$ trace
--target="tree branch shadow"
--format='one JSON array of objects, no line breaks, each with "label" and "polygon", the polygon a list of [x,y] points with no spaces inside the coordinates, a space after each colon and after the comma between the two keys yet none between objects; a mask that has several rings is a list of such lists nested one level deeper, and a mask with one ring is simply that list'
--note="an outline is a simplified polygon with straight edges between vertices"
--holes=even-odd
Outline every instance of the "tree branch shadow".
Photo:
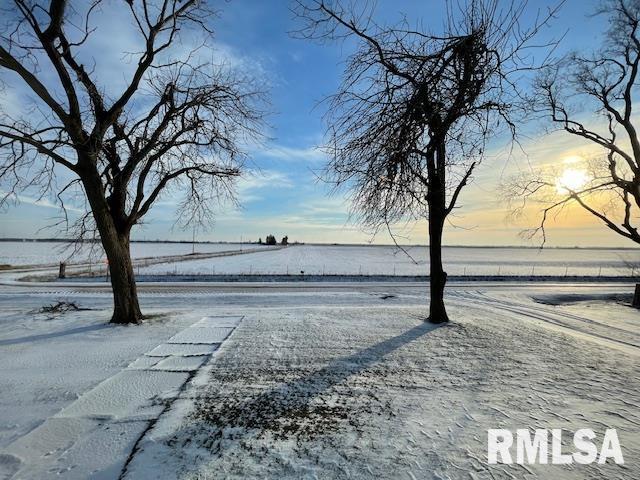
[{"label": "tree branch shadow", "polygon": [[[421,323],[411,329],[347,356],[331,360],[327,365],[304,375],[305,366],[296,367],[293,373],[303,370],[303,376],[285,382],[270,390],[254,392],[253,388],[243,388],[240,395],[230,396],[228,390],[218,389],[210,395],[197,401],[195,418],[206,422],[214,430],[208,433],[207,447],[215,449],[216,440],[222,439],[223,432],[235,431],[245,436],[251,433],[259,436],[267,432],[282,438],[293,435],[300,437],[312,437],[330,429],[341,420],[354,420],[349,415],[349,395],[341,395],[329,401],[320,397],[334,389],[340,390],[346,380],[371,368],[393,352],[417,340],[426,334],[443,326],[425,323]],[[274,378],[284,372],[274,371]],[[241,386],[251,385],[249,381]],[[379,404],[373,408],[382,408]],[[290,369],[283,374],[291,373]]]},{"label": "tree branch shadow", "polygon": [[96,324],[92,325],[82,326],[60,331],[43,334],[32,335],[8,339],[0,340],[0,346],[4,346],[28,343],[44,340],[89,332],[102,330],[106,328],[111,328],[111,325],[105,324]]}]

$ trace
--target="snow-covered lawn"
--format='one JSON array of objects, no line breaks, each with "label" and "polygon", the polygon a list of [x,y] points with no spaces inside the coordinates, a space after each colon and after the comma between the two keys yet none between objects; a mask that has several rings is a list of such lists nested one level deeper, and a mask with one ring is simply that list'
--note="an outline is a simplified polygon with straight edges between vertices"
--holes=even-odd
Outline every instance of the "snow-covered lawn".
[{"label": "snow-covered lawn", "polygon": [[[292,274],[297,275],[303,272],[308,275],[336,274],[357,275],[426,275],[428,271],[428,255],[426,247],[413,247],[406,249],[412,258],[397,248],[390,246],[356,246],[300,245],[274,251],[267,251],[238,256],[159,264],[141,268],[138,274],[147,275],[178,274]],[[625,262],[640,262],[640,252],[630,250],[545,249],[489,248],[474,248],[448,247],[443,252],[446,270],[452,275],[622,275],[632,275]]]},{"label": "snow-covered lawn", "polygon": [[[37,308],[48,302],[35,298],[31,307],[13,306],[4,301],[0,313],[0,451],[19,440],[106,379],[115,375],[145,352],[155,347],[197,319],[186,312],[177,315],[169,309],[147,310],[149,314],[163,314],[142,326],[108,326],[109,312],[105,307],[53,316],[36,312]],[[0,454],[0,478],[4,478],[20,466],[20,462],[38,462],[38,458],[19,459],[12,455]],[[61,433],[58,444],[62,449],[72,444],[73,438],[66,438]],[[86,307],[93,305],[91,300],[80,304]]]},{"label": "snow-covered lawn", "polygon": [[[555,296],[563,292],[617,292],[619,285],[597,287],[512,286],[452,286],[447,295],[452,324],[436,327],[421,322],[426,310],[424,288],[403,286],[293,292],[285,288],[260,292],[196,293],[184,288],[164,293],[140,289],[145,313],[166,314],[136,328],[107,326],[110,297],[90,292],[69,291],[87,310],[51,317],[33,311],[49,301],[53,293],[20,293],[19,287],[4,287],[0,300],[0,478],[45,478],[114,478],[129,458],[125,479],[302,478],[478,479],[527,478],[640,478],[640,378],[637,373],[640,356],[638,312],[623,305],[595,302],[555,306],[536,303],[528,296]],[[486,460],[488,428],[563,428],[567,450],[571,451],[571,435],[578,428],[592,428],[601,440],[605,428],[617,428],[626,464],[490,466]]]},{"label": "snow-covered lawn", "polygon": [[[632,354],[545,327],[542,323],[494,311],[489,314],[470,305],[452,307],[453,323],[438,328],[421,322],[423,309],[366,307],[256,311],[248,315],[223,346],[217,357],[183,394],[175,410],[160,420],[144,441],[128,470],[128,478],[198,479],[221,478],[314,478],[459,479],[543,478],[548,479],[621,478],[636,479],[640,474],[640,378],[637,374],[638,350]],[[626,465],[487,465],[487,430],[491,428],[565,428],[565,447],[571,451],[571,435],[579,428],[593,428],[601,441],[605,428],[616,428],[623,448]]]}]

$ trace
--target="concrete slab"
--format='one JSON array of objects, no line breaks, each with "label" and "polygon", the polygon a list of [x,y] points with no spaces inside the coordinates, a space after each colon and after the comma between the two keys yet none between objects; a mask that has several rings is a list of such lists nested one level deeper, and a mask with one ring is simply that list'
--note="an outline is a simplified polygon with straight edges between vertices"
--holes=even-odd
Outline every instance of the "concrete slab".
[{"label": "concrete slab", "polygon": [[189,327],[170,338],[168,343],[206,344],[221,343],[225,340],[228,335],[233,331],[234,327]]},{"label": "concrete slab", "polygon": [[146,369],[150,368],[161,360],[161,358],[156,357],[142,356],[137,359],[128,366],[127,369],[132,369],[136,370],[141,369]]},{"label": "concrete slab", "polygon": [[161,412],[164,407],[163,401],[169,398],[174,398],[188,377],[187,373],[143,370],[125,370],[103,382],[92,390],[81,396],[78,400],[55,416],[58,417],[68,417],[72,416],[125,418],[129,416],[143,417],[147,415],[152,418],[156,418]]},{"label": "concrete slab", "polygon": [[87,432],[100,426],[102,424],[95,420],[87,418],[59,418],[53,417],[48,419],[42,424],[27,434],[10,444],[6,449],[1,452],[5,455],[10,455],[22,459],[37,459],[35,463],[39,463],[39,460],[46,457],[55,457],[71,447],[76,439],[82,436]]},{"label": "concrete slab", "polygon": [[136,421],[138,422],[110,423],[92,431],[87,435],[78,439],[78,441],[51,464],[46,466],[42,464],[31,466],[20,472],[20,478],[61,478],[67,480],[110,480],[118,478],[130,452],[139,438],[148,427],[148,421]]},{"label": "concrete slab", "polygon": [[192,356],[188,357],[172,356],[158,362],[153,368],[153,370],[172,371],[195,371],[203,365],[209,357],[205,355],[201,356]]},{"label": "concrete slab", "polygon": [[220,327],[235,327],[239,324],[243,317],[241,316],[210,316],[204,317],[199,321],[192,326]]},{"label": "concrete slab", "polygon": [[185,356],[189,356],[194,355],[198,356],[203,355],[209,355],[216,351],[220,344],[215,343],[213,344],[162,344],[145,354],[146,356],[151,357]]}]

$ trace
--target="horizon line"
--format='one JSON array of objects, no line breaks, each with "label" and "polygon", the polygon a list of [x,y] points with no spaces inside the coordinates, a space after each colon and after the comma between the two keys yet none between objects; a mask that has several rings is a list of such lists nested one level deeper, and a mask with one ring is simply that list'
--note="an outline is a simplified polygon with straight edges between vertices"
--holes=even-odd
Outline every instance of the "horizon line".
[{"label": "horizon line", "polygon": [[[544,245],[538,246],[528,245],[470,245],[455,244],[451,245],[443,245],[443,248],[474,248],[497,249],[501,248],[522,249],[535,249],[539,250],[550,249],[569,249],[598,250],[639,250],[640,247],[606,246],[560,246]],[[293,241],[288,244],[289,246],[302,245],[322,246],[367,247],[394,247],[398,248],[413,247],[421,247],[428,248],[430,244],[404,244],[398,245],[391,243],[347,243],[325,242],[313,242]],[[238,244],[261,245],[256,241],[246,241],[204,240],[194,241],[190,240],[142,239],[132,239],[131,243],[158,243],[181,244]],[[70,243],[77,243],[76,239],[20,237],[0,237],[0,242],[45,242]],[[100,239],[90,240],[90,239],[80,241],[82,243],[100,243]]]}]

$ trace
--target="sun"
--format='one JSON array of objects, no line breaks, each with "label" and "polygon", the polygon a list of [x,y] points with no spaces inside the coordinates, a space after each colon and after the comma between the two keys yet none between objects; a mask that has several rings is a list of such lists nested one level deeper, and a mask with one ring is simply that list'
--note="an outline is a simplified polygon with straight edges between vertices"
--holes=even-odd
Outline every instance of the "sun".
[{"label": "sun", "polygon": [[587,172],[585,170],[573,168],[566,168],[563,172],[557,179],[556,184],[557,193],[564,194],[577,191],[586,185],[589,179]]}]

